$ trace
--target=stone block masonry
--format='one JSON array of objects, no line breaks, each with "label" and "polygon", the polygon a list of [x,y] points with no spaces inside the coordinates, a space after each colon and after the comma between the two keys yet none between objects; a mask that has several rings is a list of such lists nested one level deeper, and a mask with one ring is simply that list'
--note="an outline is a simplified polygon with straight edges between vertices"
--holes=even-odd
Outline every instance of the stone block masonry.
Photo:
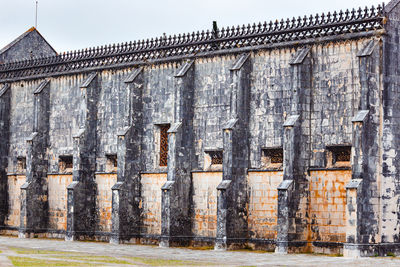
[{"label": "stone block masonry", "polygon": [[10,126],[9,122],[10,116],[10,100],[11,92],[9,84],[4,84],[0,91],[0,218],[1,220],[0,225],[4,226],[6,218],[9,213],[9,196],[7,171],[8,163],[8,156],[7,158],[9,147],[9,136]]},{"label": "stone block masonry", "polygon": [[52,53],[44,39],[33,42],[30,34],[22,35],[0,53],[15,62],[0,63],[0,233],[18,235],[22,238],[41,236],[63,238],[67,240],[98,240],[116,243],[140,243],[164,246],[213,246],[217,250],[248,247],[280,253],[309,252],[343,254],[356,257],[392,253],[399,254],[399,164],[398,89],[398,69],[400,0],[393,0],[387,6],[326,14],[273,23],[218,29],[216,23],[211,31],[96,48],[21,61],[32,43],[40,56]]},{"label": "stone block masonry", "polygon": [[45,80],[38,86],[34,92],[34,113],[33,132],[27,140],[26,165],[26,182],[21,187],[21,207],[19,234],[20,238],[28,236],[32,233],[36,233],[45,232],[48,227],[48,191],[47,177],[48,167],[48,161],[46,153],[49,141],[49,127],[50,91],[49,82]]},{"label": "stone block masonry", "polygon": [[[119,103],[120,109],[118,119],[121,131],[118,135],[117,148],[117,164],[118,168],[117,173],[117,181],[112,188],[112,235],[111,242],[116,243],[139,237],[141,232],[141,226],[143,222],[141,218],[142,211],[141,202],[142,191],[140,172],[142,170],[141,145],[141,138],[143,135],[143,115],[142,92],[144,81],[142,74],[142,68],[137,68],[124,80],[126,91]],[[128,101],[123,101],[125,97]]]},{"label": "stone block masonry", "polygon": [[97,219],[96,204],[96,194],[98,194],[98,186],[95,181],[96,161],[97,132],[96,128],[97,122],[97,104],[99,93],[98,78],[96,73],[91,73],[80,86],[81,90],[81,96],[80,94],[81,103],[78,120],[78,130],[73,137],[73,182],[68,186],[67,229],[65,239],[69,241],[94,236],[95,228],[95,223]]}]

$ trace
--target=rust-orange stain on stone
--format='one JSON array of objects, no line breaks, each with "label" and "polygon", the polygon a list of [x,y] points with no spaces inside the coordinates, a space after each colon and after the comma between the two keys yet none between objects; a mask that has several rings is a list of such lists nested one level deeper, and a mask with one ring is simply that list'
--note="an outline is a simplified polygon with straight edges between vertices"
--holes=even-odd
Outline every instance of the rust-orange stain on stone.
[{"label": "rust-orange stain on stone", "polygon": [[277,235],[277,204],[278,199],[277,188],[283,179],[283,171],[273,171],[271,172],[249,172],[248,177],[249,197],[248,220],[249,234],[250,238],[274,239]]},{"label": "rust-orange stain on stone", "polygon": [[11,175],[9,176],[8,177],[8,206],[9,210],[8,215],[6,219],[5,225],[15,227],[19,227],[20,225],[20,206],[21,208],[20,201],[20,187],[25,183],[26,179],[25,175]]},{"label": "rust-orange stain on stone", "polygon": [[49,228],[55,230],[66,230],[67,226],[67,187],[72,181],[72,174],[53,174],[48,176],[48,194],[49,216]]},{"label": "rust-orange stain on stone", "polygon": [[153,235],[161,235],[161,188],[167,180],[167,173],[157,173],[155,174],[141,174],[142,194],[142,199],[143,221],[143,226],[142,233]]},{"label": "rust-orange stain on stone", "polygon": [[193,196],[194,212],[193,231],[194,235],[204,237],[216,237],[217,223],[217,187],[222,180],[222,172],[208,172],[204,173],[193,173]]},{"label": "rust-orange stain on stone", "polygon": [[308,233],[308,241],[335,242],[346,242],[346,217],[345,213],[346,197],[346,190],[345,185],[351,180],[351,170],[325,170],[321,171],[310,171],[310,196],[309,214],[310,218]]},{"label": "rust-orange stain on stone", "polygon": [[112,192],[111,187],[116,183],[117,179],[117,174],[96,174],[97,190],[98,194],[97,197],[97,207],[99,219],[99,223],[98,226],[100,231],[107,232],[111,232],[111,227],[112,221],[111,223],[112,205]]}]

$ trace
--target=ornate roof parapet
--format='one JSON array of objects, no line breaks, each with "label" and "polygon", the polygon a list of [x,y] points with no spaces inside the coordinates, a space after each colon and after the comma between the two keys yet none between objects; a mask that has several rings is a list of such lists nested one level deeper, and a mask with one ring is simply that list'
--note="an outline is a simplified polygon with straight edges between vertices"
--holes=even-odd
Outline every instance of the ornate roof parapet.
[{"label": "ornate roof parapet", "polygon": [[214,24],[214,30],[167,36],[120,44],[116,44],[68,52],[55,56],[44,58],[36,58],[17,62],[13,62],[0,65],[0,80],[16,79],[44,74],[73,72],[95,67],[99,68],[135,62],[140,62],[157,59],[163,59],[219,50],[224,50],[301,40],[323,37],[334,36],[350,33],[366,32],[383,29],[384,5],[376,7],[355,10],[355,9],[312,16],[307,16],[272,22],[223,28],[219,30]]}]

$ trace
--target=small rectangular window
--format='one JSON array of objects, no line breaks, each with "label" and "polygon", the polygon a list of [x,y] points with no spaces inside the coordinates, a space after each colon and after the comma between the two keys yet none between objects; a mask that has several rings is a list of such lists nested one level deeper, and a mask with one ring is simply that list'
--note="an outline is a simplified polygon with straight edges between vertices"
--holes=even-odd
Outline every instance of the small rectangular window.
[{"label": "small rectangular window", "polygon": [[164,125],[159,125],[160,135],[159,146],[160,144],[159,151],[159,166],[164,167],[166,167],[168,162],[168,131],[170,127],[169,123]]},{"label": "small rectangular window", "polygon": [[61,173],[72,172],[73,168],[73,156],[67,155],[63,156],[59,156],[59,172]]},{"label": "small rectangular window", "polygon": [[273,168],[271,169],[281,168],[283,163],[283,149],[278,147],[279,148],[266,148],[262,149],[262,157],[261,159],[263,168]]},{"label": "small rectangular window", "polygon": [[25,173],[26,171],[26,157],[18,157],[17,160],[16,172],[19,173]]},{"label": "small rectangular window", "polygon": [[223,159],[223,150],[217,149],[208,150],[210,149],[206,150],[205,151],[205,157],[204,159],[205,169],[208,170],[212,169],[210,170],[218,171],[222,169]]},{"label": "small rectangular window", "polygon": [[106,165],[106,172],[116,172],[117,170],[117,155],[115,154],[109,154],[107,155],[106,156],[107,160]]},{"label": "small rectangular window", "polygon": [[211,159],[211,163],[212,165],[223,164],[223,151],[209,151],[208,154],[209,154]]},{"label": "small rectangular window", "polygon": [[350,157],[351,153],[350,149],[349,149],[345,148],[347,149],[343,149],[335,150],[334,153],[334,162],[350,162]]},{"label": "small rectangular window", "polygon": [[339,145],[337,146],[328,146],[327,149],[327,167],[347,167],[351,166],[351,146]]}]

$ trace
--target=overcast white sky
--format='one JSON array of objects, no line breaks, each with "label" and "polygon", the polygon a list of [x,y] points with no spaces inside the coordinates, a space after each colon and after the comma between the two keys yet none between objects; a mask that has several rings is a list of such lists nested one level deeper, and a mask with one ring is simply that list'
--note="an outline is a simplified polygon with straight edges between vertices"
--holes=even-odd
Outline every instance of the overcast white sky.
[{"label": "overcast white sky", "polygon": [[[379,0],[261,0],[106,0],[39,0],[38,23],[38,30],[58,52],[79,49],[89,47],[161,36],[165,31],[166,35],[189,32],[211,28],[213,19],[217,21],[219,27],[267,21],[278,19],[308,15],[323,12],[377,5],[383,2]],[[35,0],[0,0],[0,49],[6,45],[35,24]]]}]

